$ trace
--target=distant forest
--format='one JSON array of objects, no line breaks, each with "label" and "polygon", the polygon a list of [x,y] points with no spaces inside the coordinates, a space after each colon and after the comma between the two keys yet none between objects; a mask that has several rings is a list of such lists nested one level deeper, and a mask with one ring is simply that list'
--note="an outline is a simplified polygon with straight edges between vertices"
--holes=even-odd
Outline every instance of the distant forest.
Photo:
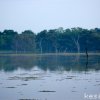
[{"label": "distant forest", "polygon": [[87,50],[89,52],[100,52],[100,28],[90,29],[90,30],[77,27],[78,28],[64,29],[61,27],[57,29],[45,30],[44,30],[38,33],[35,33],[30,30],[26,30],[21,33],[16,32],[13,30],[5,30],[2,32],[0,32],[0,50],[1,54],[3,52],[9,51],[7,52],[22,53],[70,53],[74,52],[81,53],[86,51]]}]

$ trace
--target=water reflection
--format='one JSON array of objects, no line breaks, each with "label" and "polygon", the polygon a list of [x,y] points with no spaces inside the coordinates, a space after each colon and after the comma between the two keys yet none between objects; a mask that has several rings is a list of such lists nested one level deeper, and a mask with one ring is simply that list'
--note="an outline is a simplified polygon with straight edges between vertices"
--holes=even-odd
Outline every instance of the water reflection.
[{"label": "water reflection", "polygon": [[92,55],[90,56],[89,57],[87,62],[86,56],[80,56],[77,60],[77,56],[55,56],[51,55],[53,56],[1,56],[0,59],[0,71],[3,70],[6,72],[11,71],[11,72],[18,69],[19,68],[26,70],[30,70],[34,67],[36,66],[41,69],[45,71],[49,70],[52,71],[83,71],[96,70],[100,70],[100,57],[99,55],[93,56]]}]

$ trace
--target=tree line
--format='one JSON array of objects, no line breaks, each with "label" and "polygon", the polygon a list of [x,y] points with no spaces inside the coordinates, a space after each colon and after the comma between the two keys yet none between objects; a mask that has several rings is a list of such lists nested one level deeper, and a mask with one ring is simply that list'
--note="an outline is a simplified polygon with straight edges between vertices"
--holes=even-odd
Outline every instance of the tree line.
[{"label": "tree line", "polygon": [[89,52],[100,52],[100,28],[88,29],[78,28],[80,27],[68,29],[64,29],[61,27],[57,29],[44,30],[38,33],[35,33],[30,30],[26,30],[19,34],[19,33],[13,30],[5,30],[2,32],[0,32],[0,50],[1,52],[6,51],[20,53],[53,53],[67,53],[78,52],[76,53],[86,52],[86,49]]}]

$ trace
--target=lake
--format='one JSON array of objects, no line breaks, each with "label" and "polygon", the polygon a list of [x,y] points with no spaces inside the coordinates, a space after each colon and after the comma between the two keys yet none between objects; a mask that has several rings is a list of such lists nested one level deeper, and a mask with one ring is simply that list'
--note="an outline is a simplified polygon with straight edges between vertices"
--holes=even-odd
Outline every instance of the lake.
[{"label": "lake", "polygon": [[[67,56],[61,55],[44,55],[26,56],[22,55],[24,56],[0,56],[0,100],[92,100],[99,100],[100,98],[100,55],[90,55],[88,59],[87,59],[85,55],[78,56],[72,55],[65,55]],[[89,97],[89,95],[92,95],[92,97]]]}]

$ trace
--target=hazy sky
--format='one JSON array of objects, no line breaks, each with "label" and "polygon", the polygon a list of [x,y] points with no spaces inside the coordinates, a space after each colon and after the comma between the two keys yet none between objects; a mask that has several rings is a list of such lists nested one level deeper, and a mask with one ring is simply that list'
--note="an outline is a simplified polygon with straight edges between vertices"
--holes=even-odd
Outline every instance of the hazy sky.
[{"label": "hazy sky", "polygon": [[0,0],[0,31],[2,31],[5,29],[13,29],[19,32],[23,31],[24,30],[29,29],[35,32],[38,32],[44,29],[52,29],[60,27],[68,28],[75,27],[92,28],[99,27],[100,29],[100,0]]}]

